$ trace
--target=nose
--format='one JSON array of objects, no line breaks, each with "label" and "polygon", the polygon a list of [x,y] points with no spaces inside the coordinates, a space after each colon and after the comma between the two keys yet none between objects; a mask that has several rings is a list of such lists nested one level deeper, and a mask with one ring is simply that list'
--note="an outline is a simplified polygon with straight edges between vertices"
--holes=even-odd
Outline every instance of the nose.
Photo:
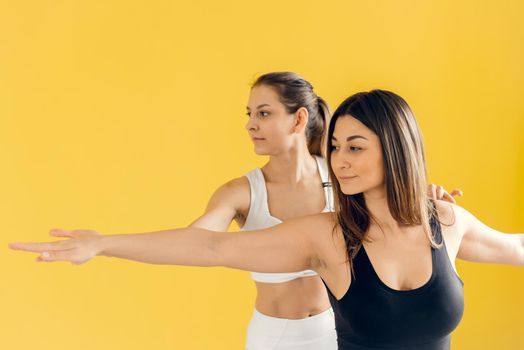
[{"label": "nose", "polygon": [[254,131],[258,130],[258,126],[256,124],[253,119],[255,118],[248,118],[248,120],[245,126],[246,130],[249,131]]},{"label": "nose", "polygon": [[351,168],[351,163],[350,163],[348,158],[347,158],[342,150],[338,151],[340,152],[332,152],[331,155],[331,162],[334,169],[337,169],[342,170]]}]

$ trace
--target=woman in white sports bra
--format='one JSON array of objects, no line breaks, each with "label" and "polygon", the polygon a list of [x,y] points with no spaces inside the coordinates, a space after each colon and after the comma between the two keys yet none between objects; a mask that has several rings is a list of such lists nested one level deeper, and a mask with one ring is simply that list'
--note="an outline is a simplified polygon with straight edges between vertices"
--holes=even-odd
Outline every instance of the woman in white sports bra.
[{"label": "woman in white sports bra", "polygon": [[[289,72],[275,72],[260,76],[252,86],[247,108],[248,120],[246,128],[253,141],[256,154],[270,156],[269,160],[261,169],[257,168],[238,178],[232,180],[218,188],[211,198],[204,214],[189,226],[224,232],[234,219],[243,231],[260,229],[276,225],[288,219],[332,210],[332,192],[328,177],[327,165],[322,157],[323,139],[330,116],[329,108],[325,101],[316,95],[311,84],[299,75]],[[254,312],[247,331],[246,350],[286,349],[321,350],[337,349],[334,318],[324,284],[313,270],[287,273],[262,273],[252,272],[252,277],[256,284],[257,292]],[[429,187],[430,196],[453,201],[453,197],[440,187],[433,185]]]},{"label": "woman in white sports bra", "polygon": [[[324,290],[316,272],[309,270],[285,273],[264,273],[252,272],[251,275],[257,286],[257,304],[248,328],[246,343],[246,349],[337,349],[334,316],[331,308],[326,302]],[[268,193],[263,172],[260,168],[257,168],[246,174],[250,184],[251,204],[242,231],[260,229],[278,224],[283,221],[272,215],[269,210]],[[331,188],[329,186],[327,166],[322,157],[314,156],[324,191],[325,206],[321,211],[333,211]],[[280,193],[280,197],[286,193]]]},{"label": "woman in white sports bra", "polygon": [[[271,156],[267,164],[221,186],[211,198],[204,214],[189,226],[219,231],[226,230],[233,218],[244,231],[266,228],[278,224],[287,219],[332,210],[332,197],[325,160],[321,156],[322,142],[329,116],[329,109],[326,103],[314,93],[312,85],[296,74],[288,72],[278,72],[261,75],[253,85],[247,107],[248,121],[245,127],[252,138],[256,154]],[[311,271],[284,273],[251,273],[257,289],[257,295],[254,312],[248,328],[246,346],[247,350],[278,349],[337,349],[334,318],[325,288],[317,274]]]}]

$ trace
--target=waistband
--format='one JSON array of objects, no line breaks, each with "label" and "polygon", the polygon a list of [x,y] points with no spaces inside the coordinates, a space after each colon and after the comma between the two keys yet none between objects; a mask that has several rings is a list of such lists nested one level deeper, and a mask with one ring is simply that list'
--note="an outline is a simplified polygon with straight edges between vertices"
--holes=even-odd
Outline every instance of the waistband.
[{"label": "waistband", "polygon": [[266,333],[285,332],[286,336],[293,337],[316,337],[325,335],[330,333],[335,332],[335,324],[334,313],[331,307],[321,313],[301,319],[291,319],[281,318],[264,315],[255,309],[249,326],[252,329],[256,329],[258,333]]}]

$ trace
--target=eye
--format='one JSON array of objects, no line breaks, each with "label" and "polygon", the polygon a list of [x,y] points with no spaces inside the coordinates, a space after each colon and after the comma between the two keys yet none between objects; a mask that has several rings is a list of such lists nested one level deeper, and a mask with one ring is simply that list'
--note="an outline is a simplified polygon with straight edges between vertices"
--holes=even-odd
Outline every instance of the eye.
[{"label": "eye", "polygon": [[251,115],[251,113],[250,112],[246,112],[246,116],[249,118]]},{"label": "eye", "polygon": [[332,151],[338,151],[339,150],[339,146],[332,145],[331,148]]},{"label": "eye", "polygon": [[350,146],[349,149],[350,147],[350,151],[355,152],[361,151],[362,149],[362,148],[355,146]]},{"label": "eye", "polygon": [[260,111],[259,114],[260,117],[267,117],[269,114],[269,112],[265,111]]}]

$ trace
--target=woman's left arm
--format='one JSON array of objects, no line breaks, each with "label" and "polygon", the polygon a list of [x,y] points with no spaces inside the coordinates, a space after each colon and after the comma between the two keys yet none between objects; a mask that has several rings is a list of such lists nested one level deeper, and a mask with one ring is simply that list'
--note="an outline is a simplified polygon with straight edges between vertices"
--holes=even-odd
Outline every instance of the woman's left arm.
[{"label": "woman's left arm", "polygon": [[502,233],[487,226],[466,210],[459,206],[453,205],[455,215],[462,229],[463,234],[458,253],[457,258],[468,261],[484,263],[517,265],[524,266],[524,234],[514,234]]}]

